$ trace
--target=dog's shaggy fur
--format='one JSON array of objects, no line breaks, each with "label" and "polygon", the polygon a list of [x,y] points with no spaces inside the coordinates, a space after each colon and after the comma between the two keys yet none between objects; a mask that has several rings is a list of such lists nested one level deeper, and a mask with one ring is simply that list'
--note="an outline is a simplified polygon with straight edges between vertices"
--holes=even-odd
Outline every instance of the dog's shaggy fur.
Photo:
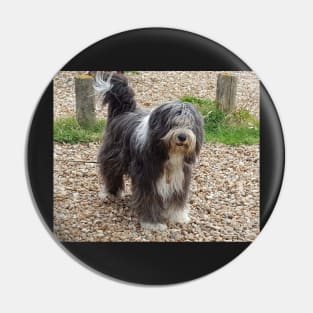
[{"label": "dog's shaggy fur", "polygon": [[123,75],[118,73],[96,72],[94,87],[99,94],[103,105],[108,104],[108,118],[103,143],[99,151],[98,160],[100,164],[100,175],[103,186],[100,196],[116,197],[120,195],[124,188],[123,175],[127,174],[131,177],[133,199],[132,206],[138,213],[142,227],[153,230],[161,230],[166,229],[166,219],[172,222],[185,223],[189,222],[188,211],[188,196],[191,177],[192,166],[200,152],[203,139],[203,127],[202,118],[192,104],[179,101],[166,103],[149,112],[138,106],[134,98],[134,92],[128,84],[127,78]]}]

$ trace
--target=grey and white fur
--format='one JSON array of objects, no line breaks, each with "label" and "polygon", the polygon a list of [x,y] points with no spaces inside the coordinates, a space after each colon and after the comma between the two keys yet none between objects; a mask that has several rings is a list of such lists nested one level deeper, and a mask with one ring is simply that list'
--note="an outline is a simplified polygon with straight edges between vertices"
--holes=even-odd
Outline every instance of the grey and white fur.
[{"label": "grey and white fur", "polygon": [[163,104],[150,112],[146,111],[137,104],[134,98],[134,91],[128,84],[128,80],[124,75],[117,73],[97,72],[95,76],[94,87],[99,95],[103,105],[108,104],[108,118],[105,133],[98,157],[100,165],[100,178],[103,185],[101,196],[115,197],[120,195],[124,188],[123,175],[129,175],[132,185],[132,206],[138,214],[142,228],[153,230],[166,230],[166,222],[185,223],[189,222],[188,211],[188,197],[192,171],[192,166],[200,152],[203,139],[203,125],[202,118],[193,105],[179,100]]}]

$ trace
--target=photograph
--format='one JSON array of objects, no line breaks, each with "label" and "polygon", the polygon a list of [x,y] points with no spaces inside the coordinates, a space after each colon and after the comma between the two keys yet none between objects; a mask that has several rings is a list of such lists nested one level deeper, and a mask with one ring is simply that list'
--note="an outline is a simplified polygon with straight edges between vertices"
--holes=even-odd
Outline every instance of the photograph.
[{"label": "photograph", "polygon": [[60,71],[53,79],[53,229],[56,236],[61,242],[252,242],[260,232],[260,122],[260,81],[253,71],[123,71],[119,69],[115,71]]}]

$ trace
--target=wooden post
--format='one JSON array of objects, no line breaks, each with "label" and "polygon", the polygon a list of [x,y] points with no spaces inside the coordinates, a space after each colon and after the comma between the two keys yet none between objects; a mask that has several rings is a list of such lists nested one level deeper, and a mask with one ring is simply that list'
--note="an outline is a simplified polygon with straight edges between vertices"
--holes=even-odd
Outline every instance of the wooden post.
[{"label": "wooden post", "polygon": [[76,106],[76,117],[78,122],[80,126],[85,127],[91,127],[96,124],[95,103],[95,92],[93,86],[93,80],[92,76],[84,74],[75,76],[75,84]]},{"label": "wooden post", "polygon": [[231,111],[235,109],[235,104],[237,87],[237,83],[238,79],[234,76],[226,73],[220,73],[222,74],[218,74],[217,82],[216,97],[216,101],[220,110],[226,112],[227,112]]}]

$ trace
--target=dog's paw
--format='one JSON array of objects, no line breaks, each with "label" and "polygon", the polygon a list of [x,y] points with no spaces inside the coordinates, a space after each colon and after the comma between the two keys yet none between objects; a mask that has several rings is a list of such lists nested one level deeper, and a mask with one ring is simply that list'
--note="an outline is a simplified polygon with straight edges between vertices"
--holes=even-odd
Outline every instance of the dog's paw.
[{"label": "dog's paw", "polygon": [[120,199],[122,197],[123,193],[122,191],[119,192],[115,195],[108,192],[104,190],[101,190],[98,194],[99,199],[103,201],[107,200],[114,201]]},{"label": "dog's paw", "polygon": [[100,191],[98,194],[99,199],[103,201],[108,200],[114,200],[114,198],[115,196],[104,191]]},{"label": "dog's paw", "polygon": [[167,225],[166,224],[158,223],[140,222],[141,226],[144,230],[155,231],[165,231],[167,229]]},{"label": "dog's paw", "polygon": [[189,211],[185,209],[183,210],[175,210],[171,211],[169,215],[168,216],[169,221],[172,223],[188,224],[190,222],[190,218],[188,212]]}]

